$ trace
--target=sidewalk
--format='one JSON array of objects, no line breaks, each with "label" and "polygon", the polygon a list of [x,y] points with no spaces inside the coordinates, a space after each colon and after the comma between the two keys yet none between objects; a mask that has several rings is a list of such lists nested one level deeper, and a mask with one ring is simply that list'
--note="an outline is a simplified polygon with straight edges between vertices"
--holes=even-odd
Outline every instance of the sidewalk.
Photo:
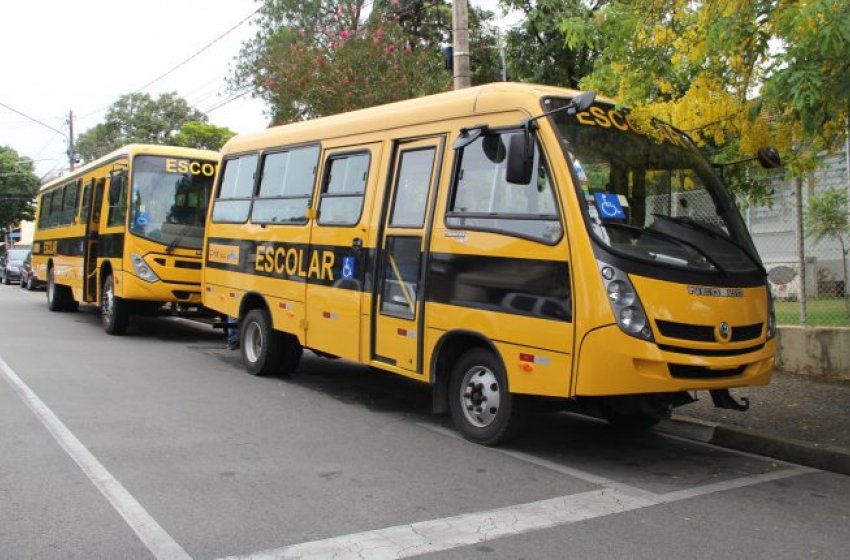
[{"label": "sidewalk", "polygon": [[770,386],[731,390],[736,399],[747,396],[750,400],[750,410],[742,412],[714,408],[709,395],[700,393],[700,401],[677,409],[672,420],[661,424],[658,430],[710,442],[719,445],[771,456],[775,458],[850,475],[850,382],[826,381],[811,377],[775,371]]}]

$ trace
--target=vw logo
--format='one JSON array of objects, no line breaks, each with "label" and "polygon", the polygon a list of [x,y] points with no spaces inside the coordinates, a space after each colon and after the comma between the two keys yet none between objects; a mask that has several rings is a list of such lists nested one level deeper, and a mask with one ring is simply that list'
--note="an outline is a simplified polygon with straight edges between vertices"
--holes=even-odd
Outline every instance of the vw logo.
[{"label": "vw logo", "polygon": [[721,322],[718,327],[718,336],[721,342],[728,342],[731,336],[731,328],[727,322]]}]

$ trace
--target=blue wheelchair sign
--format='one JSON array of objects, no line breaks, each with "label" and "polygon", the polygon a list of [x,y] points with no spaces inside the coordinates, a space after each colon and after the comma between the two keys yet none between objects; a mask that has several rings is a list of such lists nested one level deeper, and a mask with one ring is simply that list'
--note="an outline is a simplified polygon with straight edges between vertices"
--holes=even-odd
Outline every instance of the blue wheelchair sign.
[{"label": "blue wheelchair sign", "polygon": [[596,204],[602,219],[610,219],[625,220],[625,214],[617,194],[601,193],[594,193]]},{"label": "blue wheelchair sign", "polygon": [[343,256],[342,273],[342,277],[345,279],[352,279],[355,274],[355,256]]}]

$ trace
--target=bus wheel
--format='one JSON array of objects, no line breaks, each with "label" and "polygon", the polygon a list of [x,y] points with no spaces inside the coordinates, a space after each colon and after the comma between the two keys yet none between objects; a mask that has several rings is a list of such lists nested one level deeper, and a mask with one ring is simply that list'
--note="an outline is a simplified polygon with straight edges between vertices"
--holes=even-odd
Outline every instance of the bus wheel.
[{"label": "bus wheel", "polygon": [[104,329],[109,335],[120,335],[125,333],[129,322],[129,312],[128,303],[121,298],[115,296],[114,289],[114,280],[112,274],[108,274],[104,280],[101,292],[101,318]]},{"label": "bus wheel", "polygon": [[292,373],[300,360],[301,349],[296,338],[294,347],[289,336],[273,329],[268,312],[263,309],[251,309],[240,322],[240,344],[242,361],[244,366],[249,373],[256,376],[266,376],[278,374],[285,375]]},{"label": "bus wheel", "polygon": [[57,285],[55,281],[54,270],[52,267],[48,270],[47,279],[46,293],[49,311],[61,311],[69,309],[72,298],[70,294],[70,289],[65,286]]},{"label": "bus wheel", "polygon": [[527,411],[520,397],[511,394],[508,390],[506,376],[501,362],[488,349],[476,348],[465,353],[455,365],[450,381],[449,406],[453,422],[460,433],[468,440],[485,445],[494,445],[506,442],[518,435],[525,423]]}]

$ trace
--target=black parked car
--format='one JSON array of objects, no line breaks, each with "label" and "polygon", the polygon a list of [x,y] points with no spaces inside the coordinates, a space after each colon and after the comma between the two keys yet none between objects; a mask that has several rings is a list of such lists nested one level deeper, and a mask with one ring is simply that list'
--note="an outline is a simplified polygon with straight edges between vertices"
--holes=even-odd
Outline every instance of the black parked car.
[{"label": "black parked car", "polygon": [[44,282],[38,279],[32,268],[32,254],[30,251],[29,253],[23,262],[20,272],[20,287],[31,291],[44,285]]},{"label": "black parked car", "polygon": [[0,281],[7,286],[13,282],[17,283],[20,279],[20,271],[24,261],[31,252],[31,247],[26,247],[18,246],[8,250],[0,259]]}]

